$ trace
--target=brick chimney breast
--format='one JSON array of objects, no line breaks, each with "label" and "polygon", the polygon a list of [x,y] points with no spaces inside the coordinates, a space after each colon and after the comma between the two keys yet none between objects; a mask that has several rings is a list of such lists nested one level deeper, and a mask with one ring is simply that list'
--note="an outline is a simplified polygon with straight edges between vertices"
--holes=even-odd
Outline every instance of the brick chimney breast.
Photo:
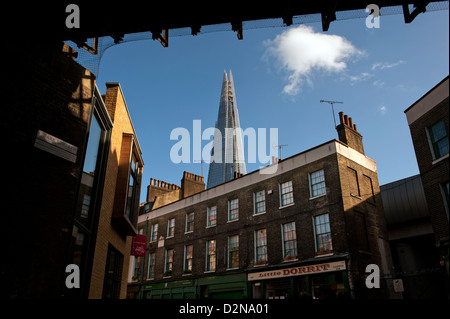
[{"label": "brick chimney breast", "polygon": [[362,139],[362,135],[356,130],[356,124],[354,124],[352,118],[347,116],[343,112],[339,112],[340,124],[336,128],[338,135],[340,141],[346,144],[350,147],[363,154],[365,154],[364,151]]},{"label": "brick chimney breast", "polygon": [[182,180],[181,181],[181,189],[182,193],[181,198],[184,198],[200,192],[204,190],[205,190],[205,185],[203,176],[200,176],[193,173],[191,173],[184,171]]}]

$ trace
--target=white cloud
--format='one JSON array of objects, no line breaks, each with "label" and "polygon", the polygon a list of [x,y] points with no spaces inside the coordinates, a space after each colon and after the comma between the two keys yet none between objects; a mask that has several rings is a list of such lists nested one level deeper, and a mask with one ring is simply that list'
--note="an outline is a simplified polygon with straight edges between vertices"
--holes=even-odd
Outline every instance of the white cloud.
[{"label": "white cloud", "polygon": [[380,106],[379,109],[379,110],[381,114],[382,115],[384,116],[385,115],[387,111],[387,107],[383,105],[384,106]]},{"label": "white cloud", "polygon": [[373,86],[377,87],[381,87],[380,88],[384,86],[385,82],[381,80],[376,80],[373,82]]},{"label": "white cloud", "polygon": [[356,84],[354,83],[364,81],[372,77],[373,75],[367,72],[362,72],[361,74],[357,75],[349,75],[348,78],[350,79],[351,83],[351,85]]},{"label": "white cloud", "polygon": [[291,28],[276,36],[275,39],[264,41],[267,47],[265,56],[271,56],[275,58],[282,69],[288,72],[288,83],[283,89],[283,93],[290,95],[296,95],[300,90],[305,81],[312,86],[311,75],[313,71],[323,70],[329,72],[341,72],[345,70],[347,66],[346,61],[350,58],[361,54],[362,52],[357,49],[346,39],[340,36],[313,32],[313,28],[308,26],[301,25],[295,28]]},{"label": "white cloud", "polygon": [[399,60],[399,61],[393,63],[381,62],[374,63],[371,68],[373,70],[379,69],[381,70],[394,67],[399,65],[402,64],[406,63],[407,62],[403,60]]}]

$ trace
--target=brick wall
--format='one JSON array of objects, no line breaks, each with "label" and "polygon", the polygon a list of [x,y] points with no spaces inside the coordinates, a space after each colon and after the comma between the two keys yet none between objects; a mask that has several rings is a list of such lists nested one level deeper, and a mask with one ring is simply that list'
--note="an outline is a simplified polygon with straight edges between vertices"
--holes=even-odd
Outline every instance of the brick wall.
[{"label": "brick wall", "polygon": [[440,184],[449,180],[449,161],[448,156],[439,161],[434,162],[431,151],[430,144],[427,137],[426,129],[443,118],[448,138],[449,132],[449,96],[410,125],[410,131],[420,172],[423,186],[431,219],[436,241],[449,236],[449,223],[448,216],[445,210],[444,201],[440,188]]},{"label": "brick wall", "polygon": [[[67,249],[70,240],[76,196],[90,115],[95,76],[62,53],[63,43],[52,45],[41,43],[32,43],[21,41],[5,43],[5,56],[4,73],[7,79],[2,85],[4,107],[0,121],[4,135],[3,143],[4,153],[10,160],[4,163],[9,165],[4,171],[2,179],[5,183],[3,207],[4,217],[0,227],[0,233],[4,244],[3,255],[0,271],[2,298],[58,298],[61,294],[61,289],[64,284]],[[77,147],[76,163],[72,163],[55,155],[34,147],[37,130],[41,130]]]},{"label": "brick wall", "polygon": [[[346,253],[351,254],[350,270],[352,289],[356,286],[368,263],[382,264],[378,242],[380,237],[385,238],[385,227],[376,172],[371,171],[343,157],[334,154],[309,164],[250,186],[229,192],[222,196],[205,200],[193,205],[148,220],[147,233],[149,237],[152,224],[158,224],[158,238],[164,237],[164,248],[158,248],[158,241],[149,243],[148,251],[156,254],[155,280],[164,280],[165,249],[174,249],[174,264],[171,278],[187,278],[183,275],[184,245],[193,244],[194,250],[192,277],[205,274],[206,248],[207,240],[216,240],[217,273],[227,273],[227,242],[229,236],[239,235],[239,269],[263,269],[255,265],[255,231],[264,228],[267,234],[268,266],[283,265],[282,240],[282,224],[295,221],[297,242],[297,257],[299,261],[316,258],[313,217],[328,212],[331,226],[333,251],[335,255]],[[309,174],[321,169],[325,171],[326,195],[310,199]],[[350,197],[350,184],[346,171],[348,166],[353,167],[361,178],[367,176],[371,177],[372,185],[366,182],[362,183],[360,196],[356,198]],[[364,216],[367,227],[367,251],[358,251],[359,246],[354,241],[362,236],[354,227],[360,219],[355,222],[351,216],[356,206],[360,215]],[[294,204],[280,209],[280,197],[279,184],[292,180],[293,188]],[[253,193],[265,189],[266,213],[254,216]],[[228,200],[239,199],[239,221],[228,222]],[[207,227],[207,209],[212,206],[217,206],[217,226]],[[186,213],[195,213],[194,232],[185,233]],[[167,238],[167,220],[175,218],[175,234],[173,238]],[[147,275],[148,255],[144,267],[144,281]],[[145,229],[146,223],[142,222],[139,226]]]},{"label": "brick wall", "polygon": [[[117,187],[119,166],[119,160],[121,152],[122,141],[124,133],[135,134],[119,83],[106,83],[107,89],[104,101],[111,118],[114,124],[111,136],[110,152],[109,152],[101,210],[97,237],[89,298],[101,298],[102,296],[106,264],[108,248],[109,243],[123,255],[124,259],[122,270],[122,280],[121,285],[120,298],[125,298],[127,286],[128,268],[131,246],[131,237],[122,235],[111,225],[111,221]],[[138,189],[136,194],[140,194],[140,189]],[[142,175],[142,167],[139,174]]]}]

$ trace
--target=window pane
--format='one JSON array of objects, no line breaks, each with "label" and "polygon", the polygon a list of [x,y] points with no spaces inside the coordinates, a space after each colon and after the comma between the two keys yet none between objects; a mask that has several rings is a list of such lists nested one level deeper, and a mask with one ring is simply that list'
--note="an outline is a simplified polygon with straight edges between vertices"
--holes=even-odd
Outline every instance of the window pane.
[{"label": "window pane", "polygon": [[256,232],[256,243],[255,260],[257,263],[260,262],[266,262],[267,260],[266,231],[266,229],[261,229]]},{"label": "window pane", "polygon": [[228,214],[228,219],[229,221],[236,220],[239,218],[238,203],[238,199],[235,199],[228,202],[229,213]]},{"label": "window pane", "polygon": [[288,205],[293,203],[293,192],[292,181],[291,181],[281,184],[281,206],[283,206]]},{"label": "window pane", "polygon": [[85,158],[83,169],[83,172],[93,175],[95,174],[95,170],[97,161],[98,153],[100,142],[102,130],[97,120],[96,116],[92,116],[91,127],[90,127],[88,143]]},{"label": "window pane", "polygon": [[240,236],[236,235],[234,236],[230,236],[228,239],[228,267],[231,268],[239,267],[239,237]]},{"label": "window pane", "polygon": [[432,133],[433,141],[434,142],[446,136],[446,132],[444,123],[442,120],[432,126],[431,129]]},{"label": "window pane", "polygon": [[311,197],[315,197],[326,193],[325,185],[324,172],[323,170],[319,170],[310,174],[311,190]]},{"label": "window pane", "polygon": [[315,216],[314,219],[315,226],[316,232],[316,251],[319,252],[326,251],[330,251],[332,250],[331,239],[331,235],[329,221],[329,215],[327,214],[321,214],[323,215]]},{"label": "window pane", "polygon": [[207,222],[207,226],[212,226],[216,225],[216,208],[215,206],[213,207],[208,208],[208,215]]},{"label": "window pane", "polygon": [[445,126],[443,119],[429,128],[428,130],[433,148],[435,157],[435,159],[437,159],[449,153],[449,143]]}]

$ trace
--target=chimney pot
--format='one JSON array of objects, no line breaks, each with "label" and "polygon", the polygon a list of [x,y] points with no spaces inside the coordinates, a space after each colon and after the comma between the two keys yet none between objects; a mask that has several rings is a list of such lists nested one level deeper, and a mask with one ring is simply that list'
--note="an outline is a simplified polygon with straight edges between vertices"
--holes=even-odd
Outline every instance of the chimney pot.
[{"label": "chimney pot", "polygon": [[349,122],[349,125],[352,129],[353,127],[353,122],[351,117],[348,118]]},{"label": "chimney pot", "polygon": [[349,125],[348,122],[348,116],[346,115],[344,115],[344,121],[345,125]]},{"label": "chimney pot", "polygon": [[353,128],[356,132],[357,130],[356,124],[353,124]]},{"label": "chimney pot", "polygon": [[344,124],[344,113],[343,112],[339,112],[339,114],[340,124]]}]

